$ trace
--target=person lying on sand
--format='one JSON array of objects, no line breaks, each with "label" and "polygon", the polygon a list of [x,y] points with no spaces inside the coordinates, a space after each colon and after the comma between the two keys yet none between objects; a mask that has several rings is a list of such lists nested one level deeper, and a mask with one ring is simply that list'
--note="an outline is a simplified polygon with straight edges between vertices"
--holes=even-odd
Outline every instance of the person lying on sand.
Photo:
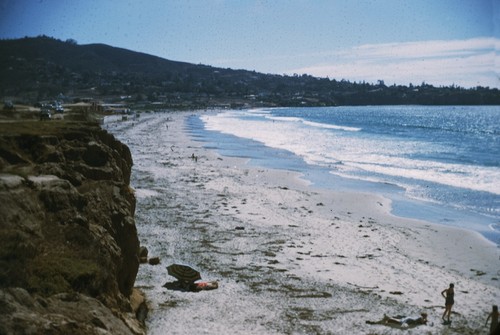
[{"label": "person lying on sand", "polygon": [[180,287],[186,291],[196,292],[204,290],[210,290],[217,289],[218,287],[218,283],[217,281],[205,282],[195,282],[179,281],[180,285]]},{"label": "person lying on sand", "polygon": [[398,325],[403,327],[421,325],[427,324],[427,313],[421,313],[420,316],[397,316],[391,317],[384,315],[383,319],[379,321],[366,321],[367,324],[373,324],[394,325]]},{"label": "person lying on sand", "polygon": [[172,290],[191,292],[196,292],[208,290],[213,290],[219,287],[218,281],[196,282],[183,281],[179,280],[174,282],[167,282],[162,286]]}]

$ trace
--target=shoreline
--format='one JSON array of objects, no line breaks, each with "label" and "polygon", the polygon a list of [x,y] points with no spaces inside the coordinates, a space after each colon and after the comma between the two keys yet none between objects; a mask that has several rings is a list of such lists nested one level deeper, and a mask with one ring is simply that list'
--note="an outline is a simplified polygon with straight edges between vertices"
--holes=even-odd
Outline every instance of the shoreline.
[{"label": "shoreline", "polygon": [[[172,333],[187,334],[202,330],[211,334],[232,332],[258,334],[309,332],[342,334],[383,332],[389,334],[400,332],[384,326],[367,326],[363,321],[380,319],[385,314],[416,314],[425,309],[432,325],[420,326],[416,331],[445,332],[451,327],[456,334],[471,334],[482,329],[487,313],[500,297],[499,249],[479,234],[461,229],[396,217],[390,213],[390,200],[372,194],[324,190],[313,188],[301,179],[299,173],[249,166],[246,159],[221,156],[191,138],[184,119],[195,112],[142,115],[140,120],[107,125],[131,149],[135,163],[132,184],[136,189],[137,203],[137,226],[141,243],[147,245],[151,255],[161,256],[162,267],[141,266],[136,283],[146,294],[153,308],[147,322],[150,334],[155,334],[175,322],[181,325],[172,329]],[[171,263],[179,261],[193,265],[201,271],[204,280],[219,280],[219,290],[194,294],[170,291],[160,286],[169,279],[164,268]],[[445,306],[439,293],[453,281],[457,291],[453,326],[441,326],[440,318]],[[160,143],[143,148],[148,129]],[[148,158],[154,157],[155,163],[142,162]],[[202,311],[193,318],[192,311]],[[140,138],[131,131],[143,134]],[[156,154],[162,147],[168,149]]]},{"label": "shoreline", "polygon": [[[335,165],[323,166],[306,163],[302,158],[287,150],[274,147],[267,147],[262,143],[246,137],[240,138],[228,133],[222,133],[203,129],[202,122],[195,117],[190,117],[188,123],[196,140],[207,141],[210,148],[215,150],[222,155],[234,157],[249,157],[249,165],[255,167],[265,167],[275,169],[281,169],[289,171],[300,171],[313,187],[338,191],[345,191],[373,193],[391,199],[393,204],[392,213],[397,216],[460,228],[477,232],[500,247],[500,232],[497,227],[499,218],[467,208],[453,207],[454,203],[450,204],[436,202],[429,199],[411,197],[406,190],[407,185],[381,180],[365,180],[337,174]],[[210,122],[210,116],[205,114],[199,118]]]}]

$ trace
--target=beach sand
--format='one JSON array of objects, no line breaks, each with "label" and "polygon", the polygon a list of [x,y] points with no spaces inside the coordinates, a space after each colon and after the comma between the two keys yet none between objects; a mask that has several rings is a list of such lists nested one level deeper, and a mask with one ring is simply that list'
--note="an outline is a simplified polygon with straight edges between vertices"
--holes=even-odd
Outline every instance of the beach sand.
[{"label": "beach sand", "polygon": [[[493,304],[500,304],[500,249],[476,233],[393,216],[390,212],[391,204],[387,199],[368,193],[335,192],[313,188],[295,172],[250,167],[245,159],[223,157],[192,140],[184,121],[192,112],[142,114],[138,120],[109,122],[105,126],[131,149],[134,160],[132,185],[136,191],[137,201],[136,220],[141,244],[148,248],[150,256],[160,256],[161,265],[141,265],[136,284],[145,291],[151,308],[147,325],[150,334],[400,334],[401,330],[382,325],[367,325],[366,320],[376,321],[386,315],[429,313],[429,324],[406,330],[405,334],[474,334],[487,332],[484,322]],[[161,286],[175,279],[167,275],[166,266],[176,262],[188,264],[200,271],[204,280],[218,280],[218,290],[195,293],[170,290]],[[439,293],[454,282],[456,291],[451,325],[443,325],[444,298]]]}]

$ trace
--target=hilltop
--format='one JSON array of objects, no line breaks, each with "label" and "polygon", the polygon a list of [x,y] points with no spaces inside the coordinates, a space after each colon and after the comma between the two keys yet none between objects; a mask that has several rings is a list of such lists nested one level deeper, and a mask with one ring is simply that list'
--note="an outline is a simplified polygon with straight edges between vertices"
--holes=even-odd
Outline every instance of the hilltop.
[{"label": "hilltop", "polygon": [[73,100],[84,98],[113,101],[125,98],[128,103],[145,106],[152,105],[170,108],[243,107],[254,106],[309,106],[413,104],[444,105],[477,104],[500,104],[500,90],[481,87],[467,89],[455,86],[445,87],[436,87],[424,83],[406,86],[397,85],[387,86],[381,79],[377,84],[361,83],[302,75],[291,76],[260,73],[253,71],[226,69],[169,60],[147,54],[101,44],[78,45],[74,40],[63,41],[44,36],[0,41],[0,97],[20,103],[32,103],[59,97]]}]

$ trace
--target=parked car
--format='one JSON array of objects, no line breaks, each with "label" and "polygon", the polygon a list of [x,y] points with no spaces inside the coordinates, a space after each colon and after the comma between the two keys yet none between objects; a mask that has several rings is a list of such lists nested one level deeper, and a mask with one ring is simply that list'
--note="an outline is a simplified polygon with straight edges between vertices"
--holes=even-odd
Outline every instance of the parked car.
[{"label": "parked car", "polygon": [[41,121],[46,120],[51,120],[52,117],[50,109],[46,108],[47,107],[42,107],[42,108],[39,115]]},{"label": "parked car", "polygon": [[5,101],[4,103],[4,107],[2,107],[6,110],[13,110],[14,108],[14,104],[10,101]]},{"label": "parked car", "polygon": [[64,107],[60,104],[58,104],[54,106],[54,109],[55,113],[64,113]]}]

